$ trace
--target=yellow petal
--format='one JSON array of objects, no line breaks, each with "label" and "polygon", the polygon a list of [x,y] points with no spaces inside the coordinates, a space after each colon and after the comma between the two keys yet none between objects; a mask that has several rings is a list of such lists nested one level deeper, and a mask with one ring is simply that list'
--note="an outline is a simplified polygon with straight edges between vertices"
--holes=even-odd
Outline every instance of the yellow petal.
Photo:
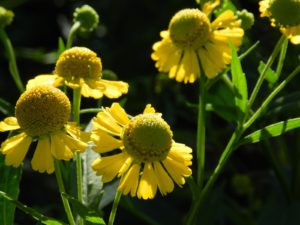
[{"label": "yellow petal", "polygon": [[187,166],[191,166],[192,164],[192,159],[193,157],[191,153],[191,149],[188,147],[182,144],[178,145],[179,144],[173,144],[170,151],[169,152],[168,157]]},{"label": "yellow petal", "polygon": [[105,182],[109,182],[115,178],[119,172],[121,168],[126,161],[129,156],[128,155],[124,153],[120,153],[112,156],[109,156],[96,159],[92,164],[93,171],[94,170],[95,170],[97,175],[102,175],[102,182],[107,183]]},{"label": "yellow petal", "polygon": [[104,110],[104,111],[98,113],[97,115],[92,122],[94,129],[100,129],[109,133],[116,136],[120,136],[122,131],[122,127],[117,123],[111,115]]},{"label": "yellow petal", "polygon": [[172,192],[174,188],[174,184],[172,180],[166,172],[164,168],[162,166],[160,162],[154,162],[154,171],[157,179],[158,185],[160,192],[162,195],[166,195],[168,193]]},{"label": "yellow petal", "polygon": [[86,143],[81,141],[78,139],[72,137],[66,134],[62,133],[60,134],[62,135],[60,135],[63,140],[63,141],[71,150],[71,151],[75,152],[76,151],[80,151],[81,153],[84,152],[87,147],[87,144]]},{"label": "yellow petal", "polygon": [[126,195],[130,192],[131,197],[135,197],[136,195],[137,189],[139,182],[140,164],[136,164],[136,163],[132,165],[126,174],[122,178],[119,185],[118,190],[121,190],[124,195]]},{"label": "yellow petal", "polygon": [[83,82],[84,83],[83,79],[79,77],[75,77],[71,76],[72,77],[65,77],[64,80],[65,85],[73,89],[79,88],[82,87]]},{"label": "yellow petal", "polygon": [[132,164],[133,162],[133,158],[128,156],[128,157],[120,169],[118,175],[118,177],[122,176],[129,168]]},{"label": "yellow petal", "polygon": [[143,112],[144,114],[147,113],[155,113],[155,108],[150,105],[152,104],[147,104]]},{"label": "yellow petal", "polygon": [[152,164],[148,162],[146,162],[144,166],[143,174],[142,174],[138,188],[137,193],[137,197],[145,200],[149,199],[153,199],[157,191],[157,187],[158,185],[155,174],[153,170]]},{"label": "yellow petal", "polygon": [[193,83],[200,75],[200,70],[198,61],[197,56],[194,50],[190,49],[188,49],[184,51],[183,57],[181,61],[178,69],[176,75],[176,81],[181,82],[188,83]]},{"label": "yellow petal", "polygon": [[63,138],[61,132],[59,132],[59,133],[51,135],[51,152],[56,159],[61,160],[70,160],[72,157],[73,159],[73,153],[69,147],[64,143]]},{"label": "yellow petal", "polygon": [[92,140],[95,144],[95,145],[92,149],[97,152],[100,153],[102,153],[110,151],[116,149],[118,149],[123,146],[123,142],[122,141],[117,139],[105,132],[99,129],[95,130],[93,130],[92,135]]},{"label": "yellow petal", "polygon": [[109,98],[119,98],[122,94],[126,94],[128,92],[129,84],[121,81],[113,81],[101,79],[101,80],[97,82],[105,87],[105,89],[103,92],[104,95]]},{"label": "yellow petal", "polygon": [[18,167],[22,162],[24,160],[25,156],[27,153],[30,145],[32,141],[32,138],[25,133],[24,132],[9,138],[1,144],[1,152],[6,155],[5,158],[5,163],[6,165],[10,165],[14,167]]},{"label": "yellow petal", "polygon": [[64,126],[67,132],[70,136],[74,138],[82,141],[87,143],[88,142],[90,141],[90,133],[88,132],[81,131],[77,126],[77,124],[73,122],[69,122]]},{"label": "yellow petal", "polygon": [[206,49],[202,48],[198,50],[198,52],[201,63],[205,76],[209,77],[207,78],[212,78],[216,76],[218,72],[218,71],[215,66],[211,60],[208,56],[208,53]]},{"label": "yellow petal", "polygon": [[244,33],[243,29],[239,28],[234,28],[230,29],[228,28],[226,29],[216,30],[212,32],[212,36],[211,39],[213,40],[217,40],[222,41],[226,43],[229,43],[230,40],[234,45],[237,49],[241,44]]},{"label": "yellow petal", "polygon": [[214,30],[227,28],[240,27],[241,24],[239,20],[238,21],[236,17],[233,12],[234,11],[228,10],[226,10],[214,20],[211,24],[212,29]]},{"label": "yellow petal", "polygon": [[298,26],[294,26],[283,28],[281,28],[281,32],[283,33],[290,39],[291,43],[296,45],[300,44],[300,25],[296,25]]},{"label": "yellow petal", "polygon": [[111,107],[109,108],[107,107],[106,109],[111,115],[120,125],[125,126],[130,122],[128,121],[130,121],[126,112],[120,105],[119,103],[113,103]]},{"label": "yellow petal", "polygon": [[16,118],[14,117],[8,117],[4,119],[4,120],[0,122],[0,132],[8,131],[13,130],[19,129],[20,127],[18,123]]},{"label": "yellow petal", "polygon": [[218,6],[220,5],[220,0],[215,0],[214,2],[210,2],[210,1],[205,3],[202,8],[202,12],[204,12],[208,17],[214,9]]},{"label": "yellow petal", "polygon": [[42,85],[50,85],[56,87],[62,85],[63,81],[63,78],[59,77],[60,76],[47,74],[45,75],[39,75],[34,78],[29,80],[26,86],[26,90],[27,89],[37,86]]},{"label": "yellow petal", "polygon": [[103,92],[105,88],[105,87],[100,85],[96,85],[96,82],[93,80],[84,79],[86,80],[84,81],[86,82],[82,83],[81,90],[81,95],[85,97],[92,97],[96,99],[99,99],[103,97]]},{"label": "yellow petal", "polygon": [[43,136],[45,137],[40,137],[38,141],[37,147],[33,156],[31,163],[33,170],[37,171],[41,173],[47,172],[49,174],[53,173],[55,169],[54,168],[54,159],[51,153],[51,147],[50,140],[48,136]]}]

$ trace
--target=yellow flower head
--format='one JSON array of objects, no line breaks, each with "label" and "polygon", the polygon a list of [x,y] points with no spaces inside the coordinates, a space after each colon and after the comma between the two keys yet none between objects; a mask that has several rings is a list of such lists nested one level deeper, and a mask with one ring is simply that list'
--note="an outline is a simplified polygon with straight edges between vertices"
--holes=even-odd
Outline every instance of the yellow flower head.
[{"label": "yellow flower head", "polygon": [[0,131],[20,130],[21,133],[9,138],[2,143],[0,150],[5,155],[5,164],[17,167],[22,163],[29,149],[31,142],[37,139],[38,143],[31,163],[33,170],[50,173],[54,172],[54,158],[60,160],[70,160],[73,156],[73,152],[78,151],[83,152],[88,145],[81,140],[85,135],[73,124],[68,122],[71,110],[69,99],[63,92],[52,86],[44,85],[29,89],[22,94],[18,100],[16,106],[16,117],[9,117],[0,122]]},{"label": "yellow flower head", "polygon": [[168,72],[170,78],[175,78],[177,82],[192,83],[199,78],[201,71],[209,78],[213,78],[227,66],[231,61],[231,50],[229,46],[230,40],[237,49],[241,44],[244,32],[241,27],[241,23],[233,13],[232,11],[228,10],[219,15],[214,21],[210,21],[209,17],[212,10],[219,4],[219,0],[213,3],[206,3],[203,7],[202,11],[198,9],[183,9],[176,13],[172,18],[169,24],[168,30],[161,32],[162,40],[153,44],[153,51],[151,58],[156,62],[155,66],[162,72]]},{"label": "yellow flower head", "polygon": [[[96,171],[98,175],[102,175],[102,182],[108,182],[112,180],[116,177],[122,177],[118,189],[126,195],[130,193],[132,197],[136,196],[143,199],[151,199],[155,196],[158,188],[162,195],[172,192],[174,188],[174,182],[181,187],[185,182],[185,177],[190,176],[192,172],[189,167],[192,163],[192,150],[183,144],[177,143],[172,139],[173,135],[169,125],[161,118],[161,114],[155,112],[154,108],[149,105],[147,105],[143,113],[134,117],[129,117],[123,108],[117,103],[113,103],[111,107],[103,108],[103,111],[98,113],[93,121],[92,140],[95,144],[93,150],[103,154],[100,158],[96,159],[92,164],[92,168]],[[103,155],[108,152],[112,152],[107,156]],[[112,150],[116,149],[121,149],[117,152]]]},{"label": "yellow flower head", "polygon": [[30,88],[39,85],[49,84],[56,87],[64,84],[73,89],[80,88],[81,94],[85,97],[92,97],[96,99],[100,99],[104,95],[110,98],[117,98],[124,94],[128,92],[128,84],[124,82],[120,81],[111,81],[102,79],[102,65],[101,60],[96,53],[87,48],[83,47],[73,47],[63,52],[58,59],[55,66],[54,75],[40,75],[29,81],[26,88]]},{"label": "yellow flower head", "polygon": [[292,44],[300,44],[300,0],[263,0],[259,2],[259,9],[262,17],[269,17],[272,26],[278,26],[281,32],[287,36],[290,40]]}]

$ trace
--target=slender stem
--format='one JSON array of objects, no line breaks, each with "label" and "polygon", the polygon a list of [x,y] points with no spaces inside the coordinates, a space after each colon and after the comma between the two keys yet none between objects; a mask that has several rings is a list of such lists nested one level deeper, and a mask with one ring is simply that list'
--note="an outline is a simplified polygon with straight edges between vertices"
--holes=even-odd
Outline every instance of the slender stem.
[{"label": "slender stem", "polygon": [[116,214],[117,208],[122,195],[122,192],[121,191],[117,191],[115,197],[111,211],[109,218],[109,220],[108,225],[113,225]]},{"label": "slender stem", "polygon": [[87,109],[82,109],[80,110],[80,114],[91,113],[97,113],[103,110],[100,108],[89,108]]},{"label": "slender stem", "polygon": [[21,93],[25,90],[24,86],[20,77],[16,61],[16,59],[13,47],[8,36],[3,28],[0,28],[0,38],[2,41],[4,45],[6,52],[8,56],[9,62],[9,69],[13,79],[17,87]]},{"label": "slender stem", "polygon": [[80,21],[79,23],[78,21],[74,23],[71,28],[69,34],[67,41],[66,48],[67,49],[71,48],[73,41],[75,35],[80,26]]},{"label": "slender stem", "polygon": [[[59,161],[55,160],[54,165],[55,163],[55,172],[58,186],[60,194],[61,193],[66,193],[63,180],[62,177],[61,171],[60,170]],[[75,225],[75,223],[71,210],[68,200],[61,196],[63,204],[68,220],[70,225]]]},{"label": "slender stem", "polygon": [[[76,154],[76,169],[77,187],[77,195],[78,201],[82,203],[83,201],[82,181],[82,167],[81,156],[79,151],[77,151]],[[77,89],[73,89],[73,119],[79,126],[80,124],[80,114],[81,96],[81,88],[75,88]],[[83,225],[84,223],[84,221],[81,217],[80,219],[80,224]]]},{"label": "slender stem", "polygon": [[202,75],[199,79],[199,89],[200,87],[199,94],[198,112],[197,131],[197,160],[198,164],[197,177],[197,183],[201,190],[201,188],[203,183],[203,179],[205,163],[205,110],[206,98],[205,79]]},{"label": "slender stem", "polygon": [[194,202],[191,209],[186,222],[186,225],[193,225],[195,221],[198,211],[208,196],[212,188],[218,177],[223,170],[223,169],[231,154],[235,148],[235,145],[241,136],[243,132],[243,130],[239,130],[235,132],[234,132],[224,151],[221,156],[218,164],[215,169],[213,173],[204,187],[202,191],[198,197]]},{"label": "slender stem", "polygon": [[288,39],[285,39],[283,43],[282,44],[282,45],[279,57],[277,66],[276,71],[276,76],[278,79],[280,75],[284,64],[284,62],[286,55],[288,44]]},{"label": "slender stem", "polygon": [[278,41],[274,49],[265,66],[258,79],[249,99],[248,106],[248,110],[246,113],[246,118],[247,116],[247,115],[251,109],[251,108],[258,93],[265,78],[266,73],[273,63],[281,48],[282,44],[286,38],[285,35],[282,35],[280,39]]},{"label": "slender stem", "polygon": [[261,114],[266,108],[268,105],[273,99],[287,84],[290,81],[300,72],[300,64],[288,77],[277,86],[274,90],[265,100],[262,104],[260,108],[256,111],[248,121],[243,125],[244,129],[247,129]]}]

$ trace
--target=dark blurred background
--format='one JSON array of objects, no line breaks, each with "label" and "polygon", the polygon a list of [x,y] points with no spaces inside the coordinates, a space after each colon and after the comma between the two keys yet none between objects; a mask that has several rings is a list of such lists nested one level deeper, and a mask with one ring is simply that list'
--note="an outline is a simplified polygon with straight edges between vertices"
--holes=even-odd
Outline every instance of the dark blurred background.
[{"label": "dark blurred background", "polygon": [[[76,37],[73,45],[89,47],[101,57],[104,69],[111,70],[116,73],[119,79],[130,84],[129,94],[121,98],[125,103],[127,112],[133,115],[141,113],[147,103],[151,103],[158,111],[162,112],[165,119],[171,126],[174,132],[174,139],[195,149],[197,110],[186,103],[197,104],[198,96],[198,83],[188,85],[180,84],[168,79],[166,74],[159,74],[150,57],[153,43],[160,40],[159,31],[167,29],[170,18],[180,9],[198,7],[194,0],[88,0],[84,1],[74,0],[0,0],[0,5],[14,11],[15,17],[13,22],[6,30],[15,48],[19,70],[24,83],[36,75],[51,73],[54,68],[59,36],[65,41],[72,23],[72,15],[75,8],[84,4],[92,6],[100,15],[100,25],[97,30],[88,36]],[[232,158],[214,191],[210,201],[202,214],[203,224],[237,224],[241,225],[268,224],[279,224],[276,218],[270,223],[273,216],[287,208],[279,184],[274,175],[271,159],[264,149],[278,146],[273,153],[287,176],[292,176],[291,172],[298,161],[294,157],[299,149],[299,132],[294,132],[264,144],[254,144],[243,147],[233,154]],[[147,201],[124,198],[118,211],[115,224],[154,224],[156,220],[159,224],[181,224],[192,202],[188,187],[186,184],[182,189],[177,187],[174,192],[163,198],[158,195],[155,200]],[[278,30],[270,27],[268,19],[259,18],[257,0],[237,1],[232,1],[238,9],[246,9],[254,14],[256,20],[254,26],[246,32],[246,38],[239,52],[243,52],[256,42],[261,41],[258,46],[242,63],[251,91],[258,76],[257,68],[260,60],[266,61],[280,35]],[[64,215],[58,194],[54,175],[39,174],[30,169],[30,156],[28,156],[24,168],[20,189],[20,201],[40,210],[49,216],[60,218]],[[206,166],[207,176],[212,171],[233,130],[234,126],[213,112],[207,116],[207,157]],[[0,97],[14,105],[20,95],[9,74],[7,61],[2,43],[0,45]],[[289,46],[283,77],[293,70],[299,63],[299,47]],[[257,122],[257,128],[284,119],[299,116],[299,107]],[[29,216],[17,210],[15,223],[19,225],[36,224]],[[281,95],[298,91],[299,78],[296,78]],[[95,107],[97,103],[94,99],[83,99],[83,107]],[[149,222],[140,218],[135,211],[139,209],[154,220]],[[83,116],[82,123],[88,123],[93,114]],[[106,219],[110,211],[111,204],[102,211]],[[103,99],[102,104],[106,106],[111,105],[112,100]],[[269,87],[265,86],[260,97],[267,95]],[[268,207],[274,203],[283,207]],[[133,202],[137,208],[129,208]],[[288,178],[291,186],[293,180]],[[5,116],[0,114],[1,120]]]}]

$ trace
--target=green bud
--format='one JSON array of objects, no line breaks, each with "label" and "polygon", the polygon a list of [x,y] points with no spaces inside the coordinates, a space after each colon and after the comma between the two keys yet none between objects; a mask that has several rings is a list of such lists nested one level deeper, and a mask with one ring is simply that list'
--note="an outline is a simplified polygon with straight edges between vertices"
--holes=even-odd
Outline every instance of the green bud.
[{"label": "green bud", "polygon": [[94,30],[98,25],[99,21],[99,17],[98,14],[91,6],[87,5],[83,5],[83,6],[76,8],[73,15],[73,22],[80,22],[80,31],[85,32],[90,32]]},{"label": "green bud", "polygon": [[249,12],[245,9],[241,10],[243,11],[237,11],[236,14],[239,20],[240,18],[241,22],[241,27],[245,30],[246,30],[250,29],[253,25],[255,20],[254,17],[253,13]]},{"label": "green bud", "polygon": [[13,20],[14,15],[13,11],[5,9],[5,8],[0,6],[0,27],[4,28],[6,26],[11,24]]}]

